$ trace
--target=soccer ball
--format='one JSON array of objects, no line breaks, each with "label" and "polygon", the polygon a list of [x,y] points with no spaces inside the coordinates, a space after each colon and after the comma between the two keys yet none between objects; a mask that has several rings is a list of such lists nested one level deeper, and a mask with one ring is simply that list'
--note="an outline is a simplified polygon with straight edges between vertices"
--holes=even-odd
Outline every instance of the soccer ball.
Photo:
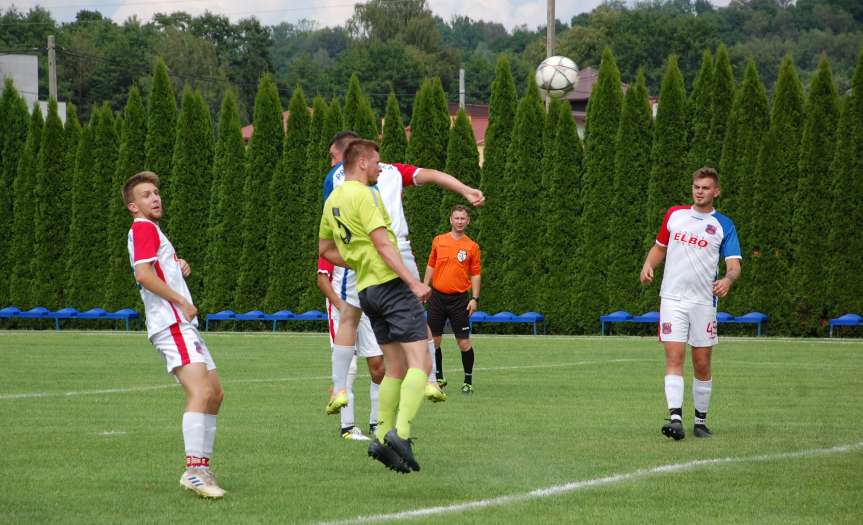
[{"label": "soccer ball", "polygon": [[573,89],[578,83],[578,70],[577,66],[571,59],[561,56],[553,56],[545,59],[537,68],[535,75],[536,82],[541,91],[550,96],[556,98],[560,98]]}]

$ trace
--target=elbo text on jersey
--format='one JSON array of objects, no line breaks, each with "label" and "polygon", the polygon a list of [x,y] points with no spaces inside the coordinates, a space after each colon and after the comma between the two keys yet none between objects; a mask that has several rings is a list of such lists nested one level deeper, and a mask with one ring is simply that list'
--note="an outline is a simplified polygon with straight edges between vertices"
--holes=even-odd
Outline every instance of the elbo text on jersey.
[{"label": "elbo text on jersey", "polygon": [[691,234],[687,234],[687,232],[675,232],[673,236],[673,240],[686,244],[697,246],[701,248],[706,248],[709,244],[709,240],[701,239],[696,236]]}]

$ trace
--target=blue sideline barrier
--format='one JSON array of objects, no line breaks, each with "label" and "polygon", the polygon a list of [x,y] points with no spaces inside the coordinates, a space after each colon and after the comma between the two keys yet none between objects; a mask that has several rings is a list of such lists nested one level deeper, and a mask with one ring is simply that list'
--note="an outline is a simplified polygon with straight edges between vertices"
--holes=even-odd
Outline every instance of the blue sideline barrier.
[{"label": "blue sideline barrier", "polygon": [[506,311],[500,312],[493,315],[483,311],[477,311],[470,316],[469,323],[472,329],[474,324],[479,323],[526,323],[532,326],[533,335],[538,335],[537,325],[542,323],[543,333],[546,334],[546,328],[544,315],[533,311],[529,311],[519,315]]},{"label": "blue sideline barrier", "polygon": [[130,320],[139,318],[140,316],[136,311],[129,308],[122,309],[115,312],[109,312],[100,308],[94,308],[85,312],[80,312],[74,308],[68,307],[56,311],[52,311],[44,307],[36,307],[26,311],[22,311],[14,305],[0,309],[0,318],[39,319],[50,319],[54,320],[56,330],[61,330],[61,320],[72,319],[80,319],[91,320],[95,319],[118,320],[124,321],[126,331],[130,331]]},{"label": "blue sideline barrier", "polygon": [[205,321],[205,331],[209,331],[209,325],[211,321],[268,321],[272,323],[272,330],[274,333],[278,322],[287,321],[328,321],[326,313],[314,310],[296,314],[289,310],[283,310],[270,314],[257,310],[252,310],[248,312],[238,314],[231,310],[226,310],[216,313],[207,315]]}]

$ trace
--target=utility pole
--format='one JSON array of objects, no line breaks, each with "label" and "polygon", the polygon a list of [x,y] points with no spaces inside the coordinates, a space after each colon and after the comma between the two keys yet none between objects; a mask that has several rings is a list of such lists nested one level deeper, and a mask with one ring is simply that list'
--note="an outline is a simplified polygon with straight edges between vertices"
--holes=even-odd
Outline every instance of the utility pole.
[{"label": "utility pole", "polygon": [[57,90],[56,67],[55,38],[53,35],[48,35],[48,69],[49,91],[49,99],[57,100]]},{"label": "utility pole", "polygon": [[459,106],[462,110],[465,106],[465,71],[463,65],[459,68]]},{"label": "utility pole", "polygon": [[547,47],[546,58],[554,56],[555,46],[555,31],[556,27],[555,8],[555,0],[547,0]]}]

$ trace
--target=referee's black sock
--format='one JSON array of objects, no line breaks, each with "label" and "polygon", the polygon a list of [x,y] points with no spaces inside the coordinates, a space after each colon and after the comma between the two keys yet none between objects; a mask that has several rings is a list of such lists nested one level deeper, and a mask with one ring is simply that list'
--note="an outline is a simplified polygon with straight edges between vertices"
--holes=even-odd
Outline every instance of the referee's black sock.
[{"label": "referee's black sock", "polygon": [[472,373],[474,362],[474,351],[472,347],[466,351],[461,353],[461,357],[463,365],[465,378],[464,381],[467,384],[472,384]]},{"label": "referee's black sock", "polygon": [[435,348],[436,373],[436,377],[439,381],[444,378],[442,367],[442,351],[440,347]]}]

